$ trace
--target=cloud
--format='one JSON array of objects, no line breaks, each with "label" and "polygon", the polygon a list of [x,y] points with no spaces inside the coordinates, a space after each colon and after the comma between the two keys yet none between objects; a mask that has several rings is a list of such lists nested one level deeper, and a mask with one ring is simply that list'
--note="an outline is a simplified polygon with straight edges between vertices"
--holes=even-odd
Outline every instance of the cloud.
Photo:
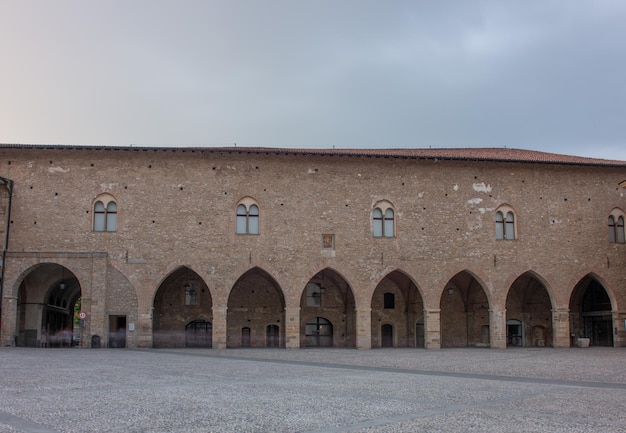
[{"label": "cloud", "polygon": [[269,1],[164,2],[152,1],[87,3],[78,1],[1,3],[0,8],[0,54],[8,67],[0,68],[0,142],[89,144],[210,145],[240,144],[287,147],[517,147],[624,159],[626,127],[621,117],[626,108],[626,45],[626,4],[611,1],[443,2],[400,1],[383,4],[375,1],[299,2]]}]

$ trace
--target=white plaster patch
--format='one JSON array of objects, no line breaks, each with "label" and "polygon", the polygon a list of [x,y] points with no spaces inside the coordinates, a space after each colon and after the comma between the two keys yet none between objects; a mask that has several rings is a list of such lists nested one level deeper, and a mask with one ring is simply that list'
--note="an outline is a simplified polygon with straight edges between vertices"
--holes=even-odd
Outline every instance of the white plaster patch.
[{"label": "white plaster patch", "polygon": [[477,192],[482,192],[487,193],[492,191],[492,187],[489,184],[487,185],[483,182],[479,183],[474,183],[473,185],[473,189]]},{"label": "white plaster patch", "polygon": [[424,196],[424,192],[420,192],[418,195],[418,198],[422,198]]},{"label": "white plaster patch", "polygon": [[64,169],[61,167],[49,167],[48,169],[49,173],[66,173],[70,171],[70,169]]},{"label": "white plaster patch", "polygon": [[494,209],[492,208],[480,208],[478,209],[480,213],[484,215],[485,213],[489,212],[489,213],[493,212]]},{"label": "white plaster patch", "polygon": [[455,191],[458,191],[459,187],[458,184],[456,184],[453,186],[453,190]]},{"label": "white plaster patch", "polygon": [[112,190],[115,184],[113,183],[104,183],[100,185],[102,191],[108,190]]},{"label": "white plaster patch", "polygon": [[468,204],[478,204],[482,202],[484,200],[480,198],[474,198],[469,200],[468,199]]}]

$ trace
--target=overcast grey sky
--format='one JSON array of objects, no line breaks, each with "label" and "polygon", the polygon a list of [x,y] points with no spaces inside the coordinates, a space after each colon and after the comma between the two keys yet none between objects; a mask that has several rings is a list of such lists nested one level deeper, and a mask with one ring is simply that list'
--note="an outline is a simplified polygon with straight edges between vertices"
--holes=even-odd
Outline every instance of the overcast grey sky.
[{"label": "overcast grey sky", "polygon": [[0,143],[84,144],[165,146],[249,146],[342,148],[365,147],[512,147],[603,158],[626,160],[626,0],[451,1],[287,0],[162,1],[152,0],[114,1],[24,1],[0,0]]}]

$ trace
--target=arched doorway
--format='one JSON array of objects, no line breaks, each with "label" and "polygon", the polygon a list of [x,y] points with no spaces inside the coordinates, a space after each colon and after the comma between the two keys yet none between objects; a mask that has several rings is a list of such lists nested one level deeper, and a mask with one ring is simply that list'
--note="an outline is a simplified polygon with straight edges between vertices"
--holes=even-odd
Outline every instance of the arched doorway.
[{"label": "arched doorway", "polygon": [[39,264],[28,272],[21,283],[18,290],[17,309],[17,327],[18,333],[16,341],[17,346],[38,347],[70,347],[81,344],[82,330],[78,316],[80,305],[81,290],[79,282],[73,273],[63,266],[51,263]]},{"label": "arched doorway", "polygon": [[591,346],[613,346],[612,304],[607,292],[601,283],[591,275],[587,275],[575,286],[570,303],[570,326],[571,332],[574,338],[588,338]]},{"label": "arched doorway", "polygon": [[393,347],[394,345],[384,346],[389,342],[383,342],[383,334],[378,332],[381,323],[389,323],[395,331],[395,347],[411,347],[417,345],[416,329],[414,325],[417,319],[423,315],[423,303],[422,298],[416,285],[407,275],[400,271],[394,271],[387,275],[377,286],[372,296],[371,311],[371,323],[372,347]]},{"label": "arched doorway", "polygon": [[489,305],[487,296],[480,282],[469,271],[463,271],[454,276],[447,284],[442,294],[440,303],[441,313],[441,347],[490,347],[489,332],[485,333],[484,329],[489,326]]},{"label": "arched doorway", "polygon": [[153,324],[153,347],[186,347],[188,342],[188,333],[199,331],[195,326],[202,326],[198,320],[206,321],[205,332],[211,328],[207,325],[212,322],[212,299],[208,288],[200,276],[188,267],[181,267],[167,276],[159,287],[154,299]]},{"label": "arched doorway", "polygon": [[508,293],[506,303],[507,325],[507,345],[511,346],[540,347],[553,345],[552,314],[552,303],[548,292],[544,284],[532,272],[526,272],[515,280]]},{"label": "arched doorway", "polygon": [[[335,347],[355,347],[356,341],[355,310],[355,302],[352,290],[344,278],[335,271],[327,268],[319,272],[306,284],[301,297],[301,346],[313,345],[317,347],[327,347],[328,342]],[[318,331],[322,332],[319,342],[314,338]],[[325,335],[330,329],[331,335]],[[323,327],[317,330],[318,325]]]},{"label": "arched doorway", "polygon": [[185,327],[185,346],[189,347],[212,348],[212,322],[201,319],[200,319],[189,322]]},{"label": "arched doorway", "polygon": [[276,324],[277,328],[284,321],[285,313],[285,300],[280,286],[267,272],[260,268],[253,268],[241,276],[234,285],[229,296],[227,314],[227,347],[233,348],[240,347],[267,347],[267,324]]},{"label": "arched doorway", "polygon": [[305,328],[305,347],[333,347],[333,326],[330,321],[322,317],[315,317],[306,323]]}]

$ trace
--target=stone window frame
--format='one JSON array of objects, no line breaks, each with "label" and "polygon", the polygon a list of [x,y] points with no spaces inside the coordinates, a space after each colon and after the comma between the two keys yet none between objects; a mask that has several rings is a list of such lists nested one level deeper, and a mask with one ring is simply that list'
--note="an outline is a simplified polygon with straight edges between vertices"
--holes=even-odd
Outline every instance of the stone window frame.
[{"label": "stone window frame", "polygon": [[238,202],[235,208],[236,223],[235,232],[239,235],[260,235],[260,207],[257,201],[251,197],[245,197]]},{"label": "stone window frame", "polygon": [[505,204],[498,207],[494,215],[494,219],[496,234],[496,240],[514,240],[518,239],[518,234],[517,230],[518,224],[518,220],[516,212],[511,206]]},{"label": "stone window frame", "polygon": [[92,207],[93,212],[92,219],[92,232],[117,232],[118,224],[119,207],[116,198],[107,192],[99,195],[93,200]]},{"label": "stone window frame", "polygon": [[396,237],[396,210],[392,203],[386,200],[381,200],[376,203],[373,208],[371,213],[372,233],[373,237],[378,238],[392,238]]},{"label": "stone window frame", "polygon": [[626,239],[625,224],[626,218],[625,214],[622,210],[618,208],[614,208],[610,213],[608,217],[608,224],[609,242],[621,244],[626,243]]}]

